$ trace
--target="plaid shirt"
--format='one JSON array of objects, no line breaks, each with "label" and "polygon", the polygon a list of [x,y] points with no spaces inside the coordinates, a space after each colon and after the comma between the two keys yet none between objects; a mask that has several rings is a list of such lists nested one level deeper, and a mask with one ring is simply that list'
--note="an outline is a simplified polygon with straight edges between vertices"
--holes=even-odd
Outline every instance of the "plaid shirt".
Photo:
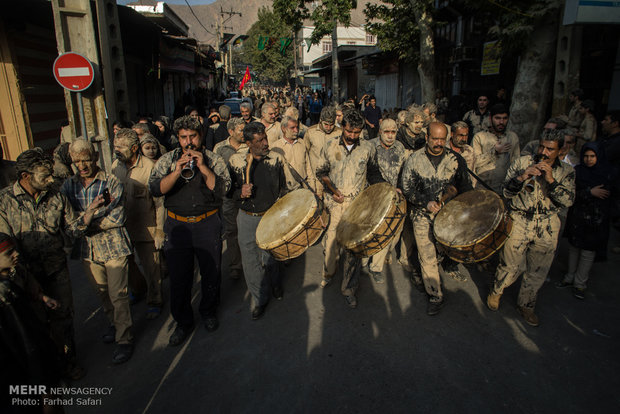
[{"label": "plaid shirt", "polygon": [[66,195],[74,209],[79,212],[83,212],[104,189],[109,188],[111,200],[110,204],[97,210],[85,236],[77,240],[74,245],[72,255],[73,259],[89,260],[103,263],[116,258],[130,255],[132,251],[130,239],[125,226],[125,214],[122,203],[123,191],[122,185],[117,178],[100,170],[93,181],[85,188],[77,175],[68,178],[63,185],[61,191]]}]

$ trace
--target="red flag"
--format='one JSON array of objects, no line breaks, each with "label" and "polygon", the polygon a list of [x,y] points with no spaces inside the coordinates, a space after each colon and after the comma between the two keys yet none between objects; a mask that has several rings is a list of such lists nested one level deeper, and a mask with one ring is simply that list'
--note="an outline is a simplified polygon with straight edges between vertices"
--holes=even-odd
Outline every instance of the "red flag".
[{"label": "red flag", "polygon": [[239,89],[242,90],[245,84],[251,80],[251,74],[250,76],[249,66],[246,66],[246,70],[241,82],[240,87]]}]

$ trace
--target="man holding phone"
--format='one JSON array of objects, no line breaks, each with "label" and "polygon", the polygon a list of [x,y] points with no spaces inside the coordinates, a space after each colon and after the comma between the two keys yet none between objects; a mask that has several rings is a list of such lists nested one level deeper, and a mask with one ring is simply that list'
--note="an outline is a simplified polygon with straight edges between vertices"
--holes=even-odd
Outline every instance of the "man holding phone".
[{"label": "man holding phone", "polygon": [[73,247],[72,258],[81,260],[86,273],[95,283],[104,311],[110,322],[110,327],[102,336],[102,342],[107,343],[117,342],[112,362],[116,364],[124,363],[131,358],[133,351],[132,321],[129,302],[128,287],[128,257],[133,251],[125,223],[126,219],[122,201],[124,193],[122,185],[116,177],[101,170],[97,164],[98,154],[92,143],[83,139],[77,139],[69,146],[69,152],[77,173],[66,180],[61,189],[77,212],[87,211],[90,204],[99,205],[84,236],[76,240]]},{"label": "man holding phone", "polygon": [[174,121],[174,132],[178,138],[180,147],[162,156],[153,168],[149,181],[150,192],[155,197],[164,196],[164,205],[168,212],[164,226],[166,237],[163,249],[169,266],[171,313],[178,325],[169,340],[169,346],[179,346],[193,330],[194,322],[193,310],[191,304],[191,293],[194,275],[194,260],[197,259],[200,269],[202,298],[198,308],[207,331],[215,331],[218,327],[217,311],[221,279],[221,219],[217,213],[222,204],[222,199],[230,188],[231,180],[224,158],[204,148],[199,121],[189,116],[184,116]]}]

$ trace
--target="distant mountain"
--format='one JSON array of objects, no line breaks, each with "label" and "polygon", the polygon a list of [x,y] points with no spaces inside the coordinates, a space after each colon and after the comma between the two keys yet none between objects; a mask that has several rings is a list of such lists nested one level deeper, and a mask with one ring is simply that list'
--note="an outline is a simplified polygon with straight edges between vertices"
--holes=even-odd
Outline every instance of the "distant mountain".
[{"label": "distant mountain", "polygon": [[[189,36],[195,38],[200,42],[215,45],[216,41],[216,30],[218,15],[221,9],[225,11],[231,11],[243,13],[241,17],[235,15],[223,25],[228,27],[222,31],[226,33],[233,33],[237,35],[245,34],[256,20],[259,8],[265,6],[272,8],[272,0],[216,0],[214,3],[206,5],[195,5],[191,6],[191,11],[187,5],[168,4],[173,11],[190,27]],[[363,10],[367,2],[374,3],[380,3],[380,0],[366,0],[368,1],[358,2],[358,8],[352,12],[352,26],[360,26],[365,24],[365,18]],[[192,10],[198,18],[198,19],[192,14]],[[225,18],[229,17],[225,14]],[[205,27],[203,28],[200,23]],[[210,32],[208,33],[205,28]]]},{"label": "distant mountain", "polygon": [[[181,5],[169,4],[170,8],[189,26],[189,36],[195,38],[200,42],[215,45],[218,17],[221,9],[227,11],[240,12],[242,16],[235,15],[223,25],[228,26],[223,29],[223,33],[233,33],[237,35],[245,34],[256,20],[259,8],[263,6],[271,7],[273,1],[269,0],[218,0],[211,4],[191,6],[191,10],[187,5]],[[198,19],[191,13],[192,9]],[[229,18],[226,14],[224,19]],[[208,33],[205,28],[210,32]]]}]

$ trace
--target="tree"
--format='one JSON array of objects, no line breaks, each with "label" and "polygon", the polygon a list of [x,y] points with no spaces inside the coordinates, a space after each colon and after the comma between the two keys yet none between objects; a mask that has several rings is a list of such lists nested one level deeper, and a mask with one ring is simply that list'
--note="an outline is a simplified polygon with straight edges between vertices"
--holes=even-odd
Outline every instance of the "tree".
[{"label": "tree", "polygon": [[497,24],[490,29],[489,33],[497,36],[505,47],[504,53],[520,53],[520,57],[514,86],[510,111],[510,127],[519,137],[522,144],[538,138],[547,117],[547,109],[551,101],[551,95],[553,80],[558,26],[560,13],[560,8],[564,5],[564,0],[528,0],[517,2],[507,2],[499,16]]},{"label": "tree", "polygon": [[323,37],[331,33],[332,37],[332,88],[333,96],[338,100],[340,96],[340,91],[338,82],[339,72],[339,63],[337,55],[337,27],[339,23],[347,27],[350,25],[351,16],[349,12],[357,7],[357,0],[322,0],[319,2],[315,0],[273,0],[274,11],[295,30],[295,34],[300,30],[303,25],[303,20],[307,19],[311,19],[315,27],[311,36],[310,42],[317,45]]},{"label": "tree", "polygon": [[[520,56],[512,97],[510,126],[519,136],[522,141],[526,142],[536,137],[544,123],[550,101],[559,10],[564,0],[498,0],[483,2],[472,0],[462,0],[458,3],[469,10],[483,25],[487,24],[489,40],[501,40],[502,53]],[[378,36],[379,44],[383,49],[397,52],[402,59],[417,63],[422,85],[422,94],[424,101],[434,98],[434,42],[432,36],[433,25],[439,24],[432,19],[433,2],[429,0],[381,0],[385,4],[377,5],[368,4],[365,10],[369,31]],[[406,21],[412,14],[416,17],[414,22]]]},{"label": "tree", "polygon": [[[407,61],[416,63],[421,83],[422,101],[435,101],[435,72],[434,35],[433,31],[434,21],[432,15],[434,2],[430,0],[382,0],[383,4],[367,4],[365,11],[368,31],[377,35],[380,47],[385,50],[397,52],[399,57]],[[415,20],[410,19],[413,14]]]},{"label": "tree", "polygon": [[[292,31],[292,27],[285,22],[275,13],[266,7],[261,7],[258,12],[258,20],[250,28],[247,33],[248,37],[243,44],[243,54],[248,61],[252,66],[254,71],[264,80],[276,83],[285,83],[288,79],[290,71],[293,65],[293,56],[289,51],[281,52],[281,39],[290,38]],[[262,50],[259,50],[259,42],[262,43]]]}]

